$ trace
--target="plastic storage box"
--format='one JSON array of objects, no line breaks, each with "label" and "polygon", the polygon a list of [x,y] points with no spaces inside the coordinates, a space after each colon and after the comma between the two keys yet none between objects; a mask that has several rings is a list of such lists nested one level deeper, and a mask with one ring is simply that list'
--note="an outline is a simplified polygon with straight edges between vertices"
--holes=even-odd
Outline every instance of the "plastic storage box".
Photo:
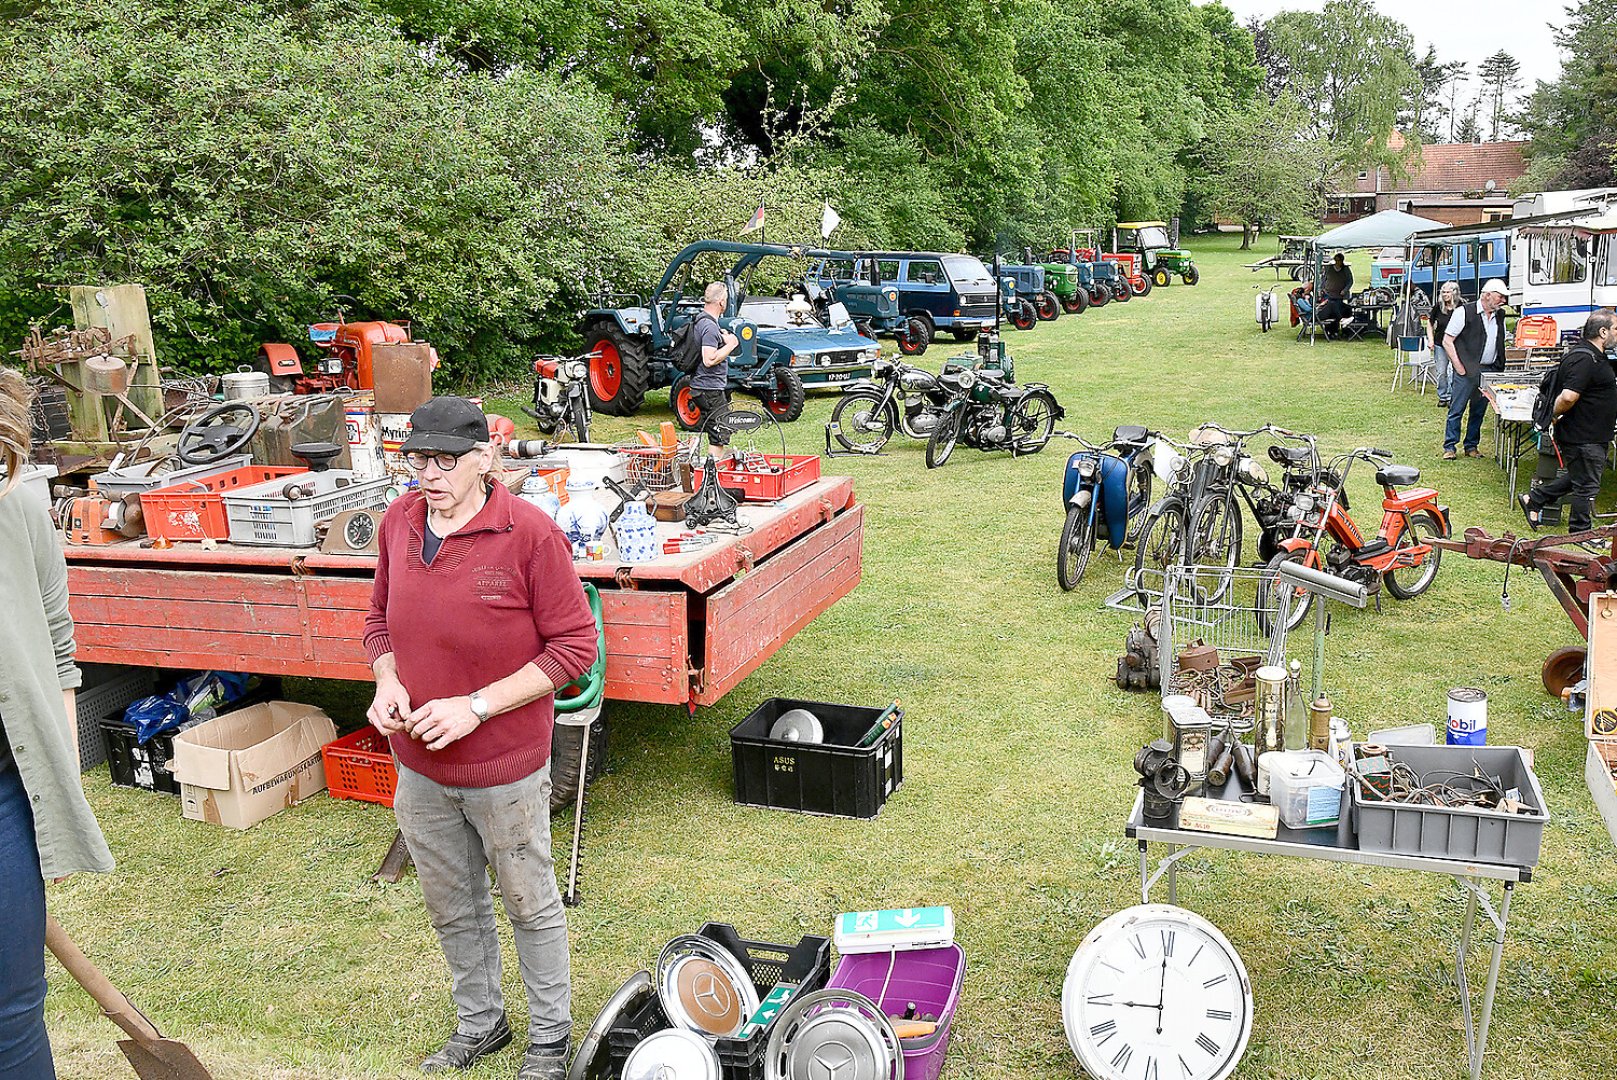
[{"label": "plastic storage box", "polygon": [[1528,867],[1538,864],[1543,830],[1549,818],[1542,789],[1519,748],[1502,746],[1389,746],[1392,759],[1406,763],[1430,783],[1470,774],[1478,766],[1486,775],[1499,777],[1506,789],[1517,788],[1524,803],[1534,809],[1534,813],[1512,814],[1483,809],[1442,807],[1381,802],[1364,796],[1361,783],[1352,784],[1352,803],[1360,850]]},{"label": "plastic storage box", "polygon": [[[873,818],[903,781],[902,714],[868,747],[856,746],[883,714],[885,709],[776,698],[765,701],[730,731],[735,802],[740,804],[858,818]],[[817,744],[769,739],[770,729],[782,713],[797,707],[811,711],[822,723],[825,741]]]},{"label": "plastic storage box", "polygon": [[873,1000],[888,1016],[902,1016],[911,1002],[916,1006],[917,1018],[928,1015],[936,1017],[937,1029],[929,1036],[901,1040],[906,1080],[936,1080],[941,1071],[950,1038],[953,1015],[956,1009],[966,967],[965,954],[957,943],[939,948],[897,952],[876,952],[842,956],[827,986],[831,989],[840,989],[859,993]]},{"label": "plastic storage box", "polygon": [[83,680],[75,695],[81,772],[107,761],[107,746],[102,724],[104,720],[120,718],[128,705],[152,693],[157,683],[156,669],[85,663],[79,665]]},{"label": "plastic storage box", "polygon": [[118,719],[108,719],[100,724],[106,743],[107,759],[112,782],[115,786],[144,789],[179,796],[181,787],[168,767],[173,753],[173,732],[156,735],[144,743],[139,743],[136,729]]},{"label": "plastic storage box", "polygon": [[[706,923],[698,931],[699,935],[713,940],[742,961],[761,999],[782,982],[796,987],[799,995],[825,987],[829,971],[830,941],[824,936],[804,935],[795,947],[744,940],[730,924]],[[612,1066],[611,1075],[618,1076],[631,1051],[642,1039],[670,1025],[660,999],[655,993],[626,1018],[614,1025],[607,1036]],[[770,1030],[767,1025],[746,1038],[718,1038],[715,1045],[725,1080],[760,1080],[764,1075],[764,1058]]]},{"label": "plastic storage box", "polygon": [[300,466],[260,466],[248,465],[155,488],[141,494],[140,499],[148,536],[174,541],[226,540],[229,534],[229,524],[222,498],[225,493],[249,488],[277,478],[285,479],[308,471]]},{"label": "plastic storage box", "polygon": [[330,470],[299,477],[300,482],[314,485],[314,493],[292,500],[282,493],[286,481],[271,481],[225,495],[223,501],[229,525],[229,541],[236,544],[287,547],[308,547],[318,543],[314,524],[345,510],[384,506],[387,490],[395,482],[388,476],[358,481],[350,470]]},{"label": "plastic storage box", "polygon": [[368,725],[321,748],[329,795],[334,797],[372,802],[392,808],[397,781],[396,766],[386,737]]},{"label": "plastic storage box", "polygon": [[[720,466],[717,471],[720,486],[733,492],[745,501],[764,502],[776,501],[814,482],[821,475],[821,461],[818,455],[772,455],[763,455],[779,471],[766,473],[756,472]],[[694,471],[693,485],[699,491],[702,480],[703,469],[699,468]]]},{"label": "plastic storage box", "polygon": [[132,494],[142,494],[158,488],[172,486],[188,480],[197,480],[248,466],[252,460],[248,453],[231,456],[209,464],[182,467],[167,472],[157,473],[152,472],[165,463],[167,459],[155,459],[122,469],[118,472],[101,472],[92,477],[96,490],[110,498],[119,498]]},{"label": "plastic storage box", "polygon": [[1269,786],[1271,804],[1277,809],[1281,821],[1289,830],[1334,826],[1339,822],[1345,771],[1329,754],[1314,749],[1273,755],[1276,761],[1271,764]]}]

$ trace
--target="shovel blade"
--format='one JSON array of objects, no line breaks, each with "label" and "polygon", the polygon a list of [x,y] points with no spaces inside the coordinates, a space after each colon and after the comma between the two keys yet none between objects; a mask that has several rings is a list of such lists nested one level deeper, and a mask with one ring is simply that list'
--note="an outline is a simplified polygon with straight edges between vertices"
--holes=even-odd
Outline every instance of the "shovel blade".
[{"label": "shovel blade", "polygon": [[140,1080],[213,1080],[212,1075],[186,1044],[170,1039],[159,1039],[146,1042],[120,1040],[118,1044]]}]

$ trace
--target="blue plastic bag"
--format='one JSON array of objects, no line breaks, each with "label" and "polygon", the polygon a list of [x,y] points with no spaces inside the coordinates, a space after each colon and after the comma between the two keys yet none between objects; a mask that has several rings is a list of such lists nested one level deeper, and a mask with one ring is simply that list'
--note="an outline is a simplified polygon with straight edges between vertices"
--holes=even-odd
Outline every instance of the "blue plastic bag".
[{"label": "blue plastic bag", "polygon": [[123,721],[137,730],[137,742],[144,744],[154,736],[189,726],[191,721],[199,723],[215,717],[221,707],[241,699],[248,692],[250,676],[240,673],[208,671],[182,681],[167,694],[140,699],[125,709]]},{"label": "blue plastic bag", "polygon": [[138,742],[144,744],[154,736],[176,729],[189,719],[189,710],[181,703],[166,695],[142,698],[128,706],[123,717],[124,723],[136,729]]}]

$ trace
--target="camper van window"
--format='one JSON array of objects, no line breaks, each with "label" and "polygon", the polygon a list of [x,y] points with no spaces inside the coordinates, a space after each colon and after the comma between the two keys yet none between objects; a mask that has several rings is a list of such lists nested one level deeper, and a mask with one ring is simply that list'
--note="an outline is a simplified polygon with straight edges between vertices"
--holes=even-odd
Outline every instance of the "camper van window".
[{"label": "camper van window", "polygon": [[1609,237],[1602,237],[1598,246],[1598,264],[1600,268],[1597,277],[1599,284],[1607,286],[1617,285],[1617,245],[1612,244]]},{"label": "camper van window", "polygon": [[1454,252],[1452,247],[1437,248],[1427,247],[1421,250],[1417,260],[1417,267],[1426,268],[1433,266],[1434,252],[1437,257],[1437,261],[1440,266],[1451,266],[1454,259]]},{"label": "camper van window", "polygon": [[1497,261],[1500,259],[1497,250],[1499,242],[1490,240],[1482,243],[1480,246],[1480,257],[1479,261],[1485,263]]},{"label": "camper van window", "polygon": [[1532,238],[1529,250],[1529,279],[1531,284],[1539,285],[1582,282],[1587,278],[1588,238],[1559,235]]}]

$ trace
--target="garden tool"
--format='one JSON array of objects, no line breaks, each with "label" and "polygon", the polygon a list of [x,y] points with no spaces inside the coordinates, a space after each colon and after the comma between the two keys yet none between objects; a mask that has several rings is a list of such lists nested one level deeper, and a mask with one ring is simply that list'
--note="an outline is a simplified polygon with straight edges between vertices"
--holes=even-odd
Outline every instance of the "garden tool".
[{"label": "garden tool", "polygon": [[98,1004],[105,1015],[132,1037],[118,1044],[140,1080],[212,1080],[212,1075],[186,1044],[165,1037],[83,953],[54,918],[46,914],[46,944],[68,972]]}]

